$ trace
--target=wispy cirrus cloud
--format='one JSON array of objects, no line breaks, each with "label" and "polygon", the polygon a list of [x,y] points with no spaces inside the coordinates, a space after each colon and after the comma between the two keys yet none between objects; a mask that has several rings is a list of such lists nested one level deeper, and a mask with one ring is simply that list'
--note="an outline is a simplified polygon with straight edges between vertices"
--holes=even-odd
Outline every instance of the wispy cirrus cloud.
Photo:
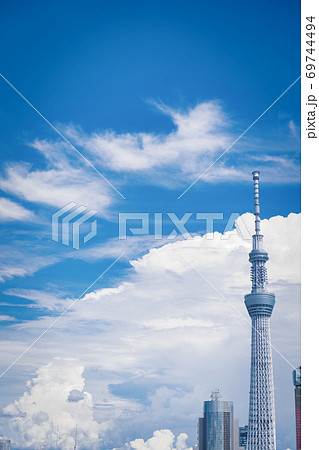
[{"label": "wispy cirrus cloud", "polygon": [[16,321],[16,319],[14,317],[6,315],[0,315],[0,321],[10,321],[8,322]]},{"label": "wispy cirrus cloud", "polygon": [[24,306],[31,308],[38,308],[43,310],[54,311],[61,311],[67,307],[72,300],[67,298],[60,293],[56,293],[44,292],[40,290],[32,289],[11,288],[3,292],[6,295],[13,296],[29,300],[31,302]]},{"label": "wispy cirrus cloud", "polygon": [[[163,185],[170,188],[178,187],[184,182],[192,179],[201,173],[236,139],[238,131],[234,131],[235,124],[230,119],[219,101],[214,100],[200,103],[193,107],[181,109],[175,109],[162,104],[154,103],[157,109],[172,120],[172,130],[166,133],[138,132],[117,133],[113,130],[87,133],[80,128],[73,125],[63,127],[64,132],[94,163],[100,170],[110,172],[116,177],[119,173],[124,174],[129,183],[147,183]],[[274,151],[272,141],[268,146],[253,139],[253,143],[249,143],[249,137],[245,136],[242,141],[225,154],[219,162],[201,178],[205,181],[211,183],[227,181],[244,181],[256,163],[255,156],[260,155],[259,165],[263,172],[263,180],[272,183],[274,170],[281,174],[280,183],[298,182],[300,168],[299,161],[291,155],[281,153],[281,159],[272,160],[271,156],[279,151]],[[37,141],[36,145],[37,149],[42,145],[41,141]]]},{"label": "wispy cirrus cloud", "polygon": [[60,208],[71,202],[75,202],[96,210],[103,215],[112,201],[113,195],[105,182],[94,173],[92,174],[88,168],[84,166],[72,156],[68,154],[68,148],[65,143],[57,142],[52,142],[35,140],[30,146],[39,151],[45,159],[46,165],[44,169],[38,169],[27,163],[8,163],[5,169],[5,173],[0,179],[0,188],[4,191],[16,196],[26,201]]},{"label": "wispy cirrus cloud", "polygon": [[298,128],[294,121],[292,120],[290,120],[288,124],[288,126],[289,130],[294,138],[296,138],[300,137],[300,133]]},{"label": "wispy cirrus cloud", "polygon": [[6,198],[1,197],[0,200],[0,222],[23,221],[36,221],[36,216],[33,212],[14,202]]},{"label": "wispy cirrus cloud", "polygon": [[167,134],[162,133],[158,134],[142,132],[138,133],[117,133],[110,131],[88,135],[73,127],[66,128],[67,133],[75,140],[77,144],[87,149],[104,167],[116,171],[134,172],[167,167],[177,161],[180,161],[180,170],[187,172],[191,170],[191,163],[216,153],[229,143],[231,137],[228,131],[225,131],[225,115],[219,103],[214,101],[199,104],[184,111],[180,110],[175,110],[164,105],[157,105],[158,109],[169,116],[172,120],[174,129]]},{"label": "wispy cirrus cloud", "polygon": [[[81,128],[72,125],[64,127],[64,132],[72,142],[80,148],[105,175],[115,177],[117,184],[157,184],[172,188],[177,187],[201,173],[237,138],[233,125],[220,103],[215,100],[200,103],[191,108],[175,109],[162,104],[156,104],[158,110],[167,115],[172,121],[172,130],[166,133],[138,132],[118,133],[112,130],[99,132],[85,133]],[[63,141],[36,139],[29,145],[43,155],[46,166],[39,168],[27,163],[8,163],[0,180],[0,189],[25,201],[59,208],[70,202],[75,202],[96,210],[105,216],[114,200],[114,194],[108,185],[77,158]],[[245,147],[241,143],[226,153],[220,161],[201,178],[210,183],[229,181],[247,181],[247,175],[255,166],[257,161],[265,182],[273,182],[276,173],[275,181],[282,183],[298,182],[300,177],[300,165],[297,157],[283,153],[272,152],[271,145],[267,146],[255,143],[255,147],[245,141]],[[18,205],[13,205],[9,212],[9,200],[1,200],[0,205],[0,213],[13,220],[32,219],[32,213]],[[290,132],[294,133],[296,129],[292,120],[289,126]]]},{"label": "wispy cirrus cloud", "polygon": [[54,264],[60,260],[59,255],[49,255],[45,254],[46,248],[37,248],[36,244],[32,249],[32,244],[27,241],[22,242],[14,242],[14,245],[2,244],[0,248],[2,259],[0,262],[0,282],[17,277],[25,277],[33,274],[42,268]]},{"label": "wispy cirrus cloud", "polygon": [[[85,133],[80,127],[65,126],[65,133],[92,158],[98,166],[116,173],[123,172],[128,175],[139,174],[140,181],[175,187],[188,180],[192,179],[201,173],[235,140],[238,132],[234,132],[234,123],[230,119],[219,101],[214,100],[201,103],[192,108],[180,109],[175,109],[162,104],[154,104],[160,111],[168,116],[172,122],[172,130],[167,133],[152,133],[148,132],[120,133],[110,130],[97,133]],[[273,152],[272,143],[265,147],[254,139],[252,144],[247,144],[250,138],[246,136],[242,141],[233,148],[209,171],[201,178],[207,182],[213,183],[230,180],[244,181],[256,163],[255,156],[260,155],[259,165],[263,172],[263,180],[272,183],[274,170],[281,174],[280,183],[299,182],[300,167],[298,159],[282,152],[280,159],[271,159]]]}]

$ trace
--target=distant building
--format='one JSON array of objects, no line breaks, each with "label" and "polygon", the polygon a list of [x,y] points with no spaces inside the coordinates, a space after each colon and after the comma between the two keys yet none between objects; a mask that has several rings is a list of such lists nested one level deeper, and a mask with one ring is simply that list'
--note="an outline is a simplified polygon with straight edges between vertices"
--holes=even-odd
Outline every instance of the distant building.
[{"label": "distant building", "polygon": [[234,450],[239,450],[239,420],[236,418],[234,418],[233,425],[233,434]]},{"label": "distant building", "polygon": [[204,418],[199,418],[198,423],[198,449],[201,450],[206,450],[206,446],[205,442],[206,437],[205,422]]},{"label": "distant building", "polygon": [[233,402],[229,401],[222,401],[219,390],[217,390],[212,393],[210,401],[204,401],[204,417],[199,420],[198,437],[199,450],[234,450],[234,433]]},{"label": "distant building", "polygon": [[0,450],[11,450],[11,441],[9,440],[4,439],[0,439]]},{"label": "distant building", "polygon": [[245,427],[239,427],[239,444],[240,450],[243,449],[247,449],[248,430],[248,426],[243,426]]},{"label": "distant building", "polygon": [[293,371],[293,383],[295,387],[295,408],[296,428],[296,449],[299,450],[301,449],[301,366],[299,367]]}]

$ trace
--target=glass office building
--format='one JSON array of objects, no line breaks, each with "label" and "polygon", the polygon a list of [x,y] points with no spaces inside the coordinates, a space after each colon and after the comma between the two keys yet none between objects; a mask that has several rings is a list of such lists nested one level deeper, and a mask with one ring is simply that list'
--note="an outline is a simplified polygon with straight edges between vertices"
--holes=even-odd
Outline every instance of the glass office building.
[{"label": "glass office building", "polygon": [[301,365],[300,367],[294,370],[293,373],[293,383],[295,387],[295,409],[296,429],[296,448],[297,450],[301,450]]},{"label": "glass office building", "polygon": [[4,439],[0,439],[0,450],[11,450],[11,441],[9,440]]},{"label": "glass office building", "polygon": [[210,400],[204,402],[204,418],[200,420],[199,435],[199,440],[200,450],[234,450],[233,421],[233,402],[220,400],[219,391],[214,391]]},{"label": "glass office building", "polygon": [[243,426],[245,427],[239,427],[239,447],[241,447],[245,449],[246,450],[247,448],[248,429],[248,426]]},{"label": "glass office building", "polygon": [[205,450],[206,448],[206,437],[205,422],[204,418],[199,418],[198,425],[198,449],[201,450]]}]

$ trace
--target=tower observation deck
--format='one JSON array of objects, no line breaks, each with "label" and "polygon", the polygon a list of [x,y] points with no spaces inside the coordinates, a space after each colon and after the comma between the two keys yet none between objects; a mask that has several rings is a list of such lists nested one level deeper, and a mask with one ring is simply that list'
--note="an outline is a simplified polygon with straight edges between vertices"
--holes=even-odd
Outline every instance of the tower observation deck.
[{"label": "tower observation deck", "polygon": [[250,386],[249,417],[247,450],[276,450],[274,391],[272,357],[270,326],[270,319],[275,303],[275,295],[267,291],[267,283],[268,285],[266,262],[268,261],[268,254],[263,248],[263,237],[260,231],[259,177],[259,171],[253,171],[255,208],[254,207],[255,222],[255,233],[252,239],[252,250],[249,255],[249,260],[251,264],[251,278],[252,286],[251,293],[245,296],[245,304],[252,321],[251,344],[251,363]]}]

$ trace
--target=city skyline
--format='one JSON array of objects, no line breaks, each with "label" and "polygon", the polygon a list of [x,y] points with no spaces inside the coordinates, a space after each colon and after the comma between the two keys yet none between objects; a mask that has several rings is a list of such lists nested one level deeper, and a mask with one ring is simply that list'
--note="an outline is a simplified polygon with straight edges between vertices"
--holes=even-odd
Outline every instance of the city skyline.
[{"label": "city skyline", "polygon": [[[251,364],[249,402],[248,425],[240,428],[237,419],[235,419],[233,401],[223,401],[219,389],[213,391],[209,401],[204,401],[204,416],[198,420],[198,450],[240,450],[239,442],[243,443],[246,450],[276,450],[275,406],[271,339],[270,320],[275,303],[275,295],[268,290],[268,277],[266,264],[269,259],[268,254],[263,245],[263,237],[260,225],[260,190],[259,185],[260,171],[253,171],[254,193],[254,233],[252,237],[252,249],[248,256],[251,264],[251,280],[252,286],[250,294],[245,295],[245,305],[251,319]],[[301,449],[301,437],[300,433],[301,421],[301,367],[293,371],[293,379],[295,391],[296,439],[297,449]],[[240,430],[247,435],[241,434]]]}]

